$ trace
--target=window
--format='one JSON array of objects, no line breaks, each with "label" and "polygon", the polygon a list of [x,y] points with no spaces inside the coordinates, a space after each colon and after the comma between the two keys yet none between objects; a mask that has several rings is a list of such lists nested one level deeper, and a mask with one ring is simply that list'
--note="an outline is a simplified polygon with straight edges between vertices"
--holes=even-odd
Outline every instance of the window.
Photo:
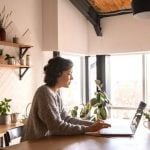
[{"label": "window", "polygon": [[127,109],[125,112],[125,110],[120,112],[120,111],[116,109],[111,111],[111,115],[117,117],[116,115],[122,115],[122,117],[130,117],[128,111],[128,108],[136,108],[139,102],[139,101],[143,100],[143,87],[142,80],[143,82],[142,71],[142,55],[138,54],[140,55],[127,55],[111,56],[110,59],[110,93],[111,101],[112,105],[119,108],[119,107],[123,109]]},{"label": "window", "polygon": [[111,100],[113,104],[114,105],[119,107],[123,105],[125,107],[135,107],[139,102],[139,101],[143,100],[143,96],[142,91],[143,93],[142,84],[142,55],[125,55],[123,56],[111,56],[110,59],[110,65],[111,63],[110,70],[111,68],[110,73],[111,74],[110,81]]},{"label": "window", "polygon": [[146,57],[146,64],[145,62],[146,66],[146,85],[145,83],[146,87],[145,90],[146,88],[146,101],[150,107],[150,54],[147,54]]},{"label": "window", "polygon": [[89,99],[93,98],[94,97],[95,97],[94,93],[96,92],[96,86],[95,82],[96,78],[96,57],[92,56],[94,57],[89,57],[89,63],[88,67],[89,73],[89,81],[88,79],[89,83]]},{"label": "window", "polygon": [[[133,117],[133,115],[140,101],[142,100],[146,101],[149,105],[147,106],[150,106],[150,54],[128,54],[124,55],[113,55],[108,57],[108,56],[105,58],[110,59],[106,61],[106,69],[107,71],[105,75],[106,75],[106,89],[108,89],[107,93],[109,96],[112,106],[110,113],[111,116],[117,118],[128,118]],[[89,89],[90,90],[89,92],[91,96],[95,91],[95,84],[92,84],[92,81],[94,81],[96,72],[99,68],[96,68],[96,65],[92,65],[92,64],[97,61],[91,57],[89,60],[89,66],[93,66],[94,67],[89,67],[89,72],[93,75],[89,76],[89,83],[91,82]],[[93,59],[93,63],[92,60]]]},{"label": "window", "polygon": [[61,56],[67,59],[70,59],[73,63],[74,64],[73,69],[73,79],[69,87],[69,88],[65,89],[67,88],[62,88],[61,90],[61,94],[63,99],[64,105],[68,106],[72,106],[79,105],[83,103],[83,96],[84,92],[83,83],[84,85],[83,76],[84,71],[83,64],[84,64],[83,57],[78,55],[72,55],[66,54],[62,54]]}]

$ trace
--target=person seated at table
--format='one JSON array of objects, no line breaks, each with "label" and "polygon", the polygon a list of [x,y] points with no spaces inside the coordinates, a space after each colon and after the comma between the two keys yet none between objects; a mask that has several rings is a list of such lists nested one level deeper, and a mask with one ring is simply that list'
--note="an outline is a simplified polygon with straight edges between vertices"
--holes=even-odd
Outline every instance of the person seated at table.
[{"label": "person seated at table", "polygon": [[70,117],[66,112],[64,109],[62,99],[60,94],[59,91],[60,88],[64,87],[68,88],[70,84],[73,79],[72,72],[73,64],[71,60],[62,58],[63,57],[56,57],[49,60],[47,65],[44,67],[44,71],[45,75],[44,80],[45,84],[39,87],[36,92],[34,96],[27,124],[25,125],[24,134],[22,138],[22,141],[26,140],[37,139],[47,136],[56,135],[71,135],[84,134],[87,132],[94,132],[100,130],[100,129],[110,127],[110,125],[100,120],[95,122],[88,121],[82,120],[75,118]]}]

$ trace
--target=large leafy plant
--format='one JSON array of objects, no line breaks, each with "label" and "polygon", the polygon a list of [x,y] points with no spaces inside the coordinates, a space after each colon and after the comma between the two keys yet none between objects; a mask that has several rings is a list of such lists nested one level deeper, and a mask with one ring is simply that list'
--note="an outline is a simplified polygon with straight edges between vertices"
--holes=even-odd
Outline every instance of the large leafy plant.
[{"label": "large leafy plant", "polygon": [[0,101],[0,115],[7,115],[8,113],[9,111],[10,113],[10,104],[9,104],[11,101],[11,99],[4,98],[4,99]]},{"label": "large leafy plant", "polygon": [[107,111],[108,105],[109,104],[110,104],[109,100],[105,91],[102,90],[102,85],[100,81],[101,80],[96,80],[95,82],[98,89],[96,93],[95,92],[95,97],[90,100],[90,101],[82,106],[80,110],[78,106],[75,106],[71,111],[71,116],[74,117],[79,117],[83,119],[89,120],[93,120],[94,121],[100,119],[106,120],[105,119],[107,118],[108,114],[108,109]]}]

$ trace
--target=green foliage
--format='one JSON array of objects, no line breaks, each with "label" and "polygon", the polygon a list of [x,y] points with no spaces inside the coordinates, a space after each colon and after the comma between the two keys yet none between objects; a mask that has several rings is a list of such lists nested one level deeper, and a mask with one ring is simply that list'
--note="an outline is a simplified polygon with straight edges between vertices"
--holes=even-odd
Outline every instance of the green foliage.
[{"label": "green foliage", "polygon": [[4,99],[0,101],[0,115],[7,115],[8,112],[10,112],[10,104],[9,104],[11,101],[11,99],[4,98]]},{"label": "green foliage", "polygon": [[77,117],[78,106],[75,106],[71,111],[71,116],[73,117]]},{"label": "green foliage", "polygon": [[143,113],[143,114],[148,121],[150,121],[150,110],[148,110],[148,111]]},{"label": "green foliage", "polygon": [[6,56],[5,59],[6,60],[8,60],[10,58],[15,58],[15,57],[8,54],[4,55]]},{"label": "green foliage", "polygon": [[[89,120],[93,120],[94,121],[99,119],[103,119],[103,120],[107,118],[107,105],[110,104],[110,103],[105,92],[102,89],[102,85],[99,80],[96,80],[96,84],[98,88],[98,92],[95,93],[95,97],[91,99],[88,103],[84,104],[80,111],[79,111],[78,106],[76,106],[71,110],[71,116],[73,117],[77,117],[79,112],[79,116],[79,117],[83,119]],[[75,108],[77,107],[77,109]]]}]

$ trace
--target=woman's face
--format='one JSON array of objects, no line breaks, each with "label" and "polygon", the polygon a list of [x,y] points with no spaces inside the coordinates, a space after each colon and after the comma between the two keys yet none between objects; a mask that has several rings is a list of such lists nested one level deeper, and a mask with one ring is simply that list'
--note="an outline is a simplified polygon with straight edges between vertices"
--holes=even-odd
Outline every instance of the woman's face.
[{"label": "woman's face", "polygon": [[71,80],[73,80],[72,72],[72,68],[66,71],[63,71],[62,75],[58,78],[58,80],[57,85],[60,87],[58,88],[63,87],[64,87],[68,88],[71,82]]}]

